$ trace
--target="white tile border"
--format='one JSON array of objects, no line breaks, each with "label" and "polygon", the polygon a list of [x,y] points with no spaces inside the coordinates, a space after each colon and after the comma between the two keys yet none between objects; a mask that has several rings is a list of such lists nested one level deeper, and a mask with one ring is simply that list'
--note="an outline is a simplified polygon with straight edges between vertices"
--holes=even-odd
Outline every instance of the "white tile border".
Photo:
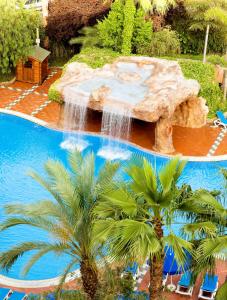
[{"label": "white tile border", "polygon": [[[52,130],[64,132],[64,130],[52,126],[47,122],[35,117],[19,112],[11,110],[1,109],[0,107],[0,113],[2,113],[14,115],[22,118],[37,124],[48,128]],[[227,154],[223,155],[215,156],[190,156],[178,155],[181,159],[186,160],[193,162],[202,162],[227,161]],[[168,155],[155,152],[156,151],[149,150],[131,142],[129,142],[122,140],[122,143],[128,144],[140,150],[158,157],[168,158],[172,158],[176,156],[177,155]],[[100,136],[100,134],[92,132],[86,131],[85,130],[84,134],[96,136]]]}]

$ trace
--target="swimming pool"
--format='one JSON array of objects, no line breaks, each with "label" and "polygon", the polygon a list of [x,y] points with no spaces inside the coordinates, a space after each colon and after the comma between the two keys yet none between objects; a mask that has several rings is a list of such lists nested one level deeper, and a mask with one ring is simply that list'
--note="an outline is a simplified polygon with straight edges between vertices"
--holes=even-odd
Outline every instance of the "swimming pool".
[{"label": "swimming pool", "polygon": [[[63,132],[54,130],[40,126],[24,119],[11,115],[0,113],[0,222],[4,219],[2,207],[7,203],[18,202],[29,203],[37,200],[50,198],[49,194],[27,175],[28,171],[32,169],[44,175],[43,166],[48,158],[57,159],[62,161],[67,165],[67,151],[60,146],[65,137]],[[227,161],[220,162],[188,162],[180,182],[187,182],[195,189],[202,187],[209,189],[223,189],[223,179],[218,174],[220,167],[227,167]],[[45,255],[32,269],[25,279],[48,279],[60,275],[65,266],[69,258],[63,257],[58,258],[53,255]],[[18,229],[13,228],[1,234],[0,251],[4,251],[11,246],[23,241],[28,241],[33,237],[40,240],[49,238],[44,233],[36,229],[30,229],[21,225]],[[159,168],[167,161],[167,158],[156,156],[150,153],[129,145],[128,150],[145,156]],[[103,138],[97,135],[84,134],[83,137],[89,145],[85,151],[93,150],[96,154],[103,144]],[[0,270],[0,274],[19,279],[24,279],[21,274],[21,268],[30,255],[28,253],[25,257],[21,258],[7,274]],[[96,162],[97,166],[101,166],[105,162],[103,158],[96,156]]]}]

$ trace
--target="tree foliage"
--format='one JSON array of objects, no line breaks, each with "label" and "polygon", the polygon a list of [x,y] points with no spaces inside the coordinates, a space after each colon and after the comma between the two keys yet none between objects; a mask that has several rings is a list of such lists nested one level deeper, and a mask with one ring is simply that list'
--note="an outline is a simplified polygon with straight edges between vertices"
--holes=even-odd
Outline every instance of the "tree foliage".
[{"label": "tree foliage", "polygon": [[20,204],[9,205],[5,207],[5,211],[9,216],[0,226],[1,231],[11,227],[21,225],[35,227],[45,231],[53,238],[42,242],[36,240],[29,242],[22,243],[14,246],[9,250],[0,254],[0,263],[1,267],[7,270],[15,263],[15,261],[29,251],[34,250],[33,254],[24,269],[25,273],[46,253],[52,252],[57,255],[66,254],[70,257],[70,262],[66,268],[62,278],[61,284],[63,284],[67,275],[75,264],[80,264],[80,270],[84,290],[90,299],[94,299],[98,285],[98,279],[96,259],[99,254],[99,250],[95,247],[91,247],[93,221],[91,212],[102,194],[113,184],[113,180],[119,167],[119,163],[111,163],[107,162],[100,170],[98,176],[95,175],[95,159],[93,153],[89,154],[83,159],[80,153],[75,152],[70,154],[69,159],[70,171],[66,169],[62,163],[50,160],[46,163],[45,168],[48,178],[44,178],[32,171],[31,176],[53,196],[54,200],[42,200],[35,203],[26,205]]},{"label": "tree foliage", "polygon": [[35,29],[40,26],[41,22],[41,18],[40,13],[33,10],[28,10],[23,8],[23,4],[21,1],[11,0],[13,1],[4,0],[0,0],[0,66],[0,73],[8,73],[13,68],[14,68],[19,60],[27,56],[30,48],[35,42]]},{"label": "tree foliage", "polygon": [[218,30],[226,29],[227,25],[227,1],[225,0],[216,0],[212,1],[202,0],[186,0],[185,3],[186,9],[188,13],[192,18],[192,20],[190,28],[192,30],[202,30],[202,31],[206,29],[207,25],[210,25],[213,29]]},{"label": "tree foliage", "polygon": [[145,12],[141,8],[135,9],[133,1],[129,0],[130,1],[127,5],[121,0],[116,0],[112,5],[110,11],[108,15],[104,20],[99,22],[97,27],[100,41],[101,45],[104,47],[110,48],[118,52],[123,52],[130,55],[131,51],[136,53],[138,48],[150,42],[152,33],[152,25],[151,21],[145,19]]},{"label": "tree foliage", "polygon": [[[184,266],[187,259],[185,249],[194,256],[196,252],[197,242],[206,241],[206,238],[215,237],[218,232],[222,235],[222,229],[226,220],[226,210],[208,191],[200,190],[193,192],[190,187],[186,185],[178,186],[179,179],[185,166],[185,162],[180,162],[178,158],[173,159],[157,172],[149,162],[144,158],[131,164],[127,169],[127,174],[130,178],[129,183],[121,187],[104,196],[94,209],[95,213],[99,219],[95,223],[94,230],[97,240],[104,244],[110,256],[115,260],[136,261],[142,264],[150,256],[150,299],[159,299],[162,292],[162,275],[164,256],[164,250],[166,246],[173,249],[179,266]],[[182,224],[181,228],[183,235],[181,238],[174,233],[174,225],[178,223],[180,217]],[[210,270],[211,265],[203,263],[202,271]],[[199,247],[205,261],[204,243]],[[168,233],[164,236],[164,227],[168,229]],[[214,251],[208,254],[213,255]]]},{"label": "tree foliage", "polygon": [[[203,52],[204,46],[204,39],[205,35],[206,23],[203,23],[203,27],[200,23],[199,28],[200,26],[201,30],[191,30],[191,26],[195,23],[194,16],[197,16],[196,12],[194,12],[192,5],[185,1],[179,1],[177,6],[169,10],[166,16],[166,23],[171,25],[172,29],[178,32],[179,37],[181,42],[181,49],[182,53],[187,53],[198,54]],[[220,26],[219,30],[215,30],[212,26],[210,31],[208,45],[208,49],[210,52],[221,53],[225,53],[226,49],[226,42],[225,38],[226,30],[226,26]],[[207,3],[211,3],[213,1],[204,1]],[[198,15],[199,20],[202,17]],[[189,9],[191,11],[189,14]]]}]

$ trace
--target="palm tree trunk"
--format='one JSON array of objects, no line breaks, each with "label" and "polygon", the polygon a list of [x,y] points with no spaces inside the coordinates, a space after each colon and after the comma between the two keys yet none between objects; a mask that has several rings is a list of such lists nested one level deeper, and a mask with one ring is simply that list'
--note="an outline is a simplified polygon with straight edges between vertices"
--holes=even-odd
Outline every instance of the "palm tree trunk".
[{"label": "palm tree trunk", "polygon": [[83,257],[81,262],[80,265],[80,269],[83,287],[83,288],[85,292],[91,300],[95,298],[95,296],[98,286],[98,276],[96,268],[92,265],[87,257]]},{"label": "palm tree trunk", "polygon": [[[160,300],[160,297],[162,293],[162,282],[163,274],[164,254],[162,253],[158,256],[153,256],[150,260],[150,286],[149,290],[150,294],[150,300]],[[163,237],[163,230],[162,226],[163,226],[161,218],[155,216],[152,222],[154,226],[154,229],[156,233],[158,239],[161,240]]]}]

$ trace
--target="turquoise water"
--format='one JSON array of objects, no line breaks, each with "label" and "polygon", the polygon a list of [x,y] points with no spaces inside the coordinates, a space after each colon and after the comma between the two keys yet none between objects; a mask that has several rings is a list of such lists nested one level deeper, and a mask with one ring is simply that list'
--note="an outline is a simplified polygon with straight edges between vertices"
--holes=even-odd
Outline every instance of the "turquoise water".
[{"label": "turquoise water", "polygon": [[[2,207],[6,204],[15,202],[30,203],[37,200],[50,198],[49,194],[27,175],[28,171],[32,169],[44,175],[43,166],[48,158],[61,160],[65,164],[67,164],[67,152],[59,146],[65,138],[63,132],[52,130],[39,126],[28,121],[11,115],[0,114],[0,222],[4,219]],[[220,167],[227,167],[227,162],[188,162],[180,182],[187,182],[195,189],[203,187],[211,190],[223,188],[223,180],[219,175]],[[45,255],[31,270],[25,279],[46,279],[60,275],[68,260],[67,256],[58,258],[53,255]],[[48,238],[44,233],[36,229],[30,229],[21,225],[20,228],[11,229],[0,235],[0,251],[3,251],[20,242],[25,241],[30,241],[32,237],[36,240],[44,240]],[[144,155],[159,168],[167,161],[167,159],[150,154],[129,145],[128,150],[132,152]],[[89,147],[85,151],[93,150],[96,154],[103,143],[103,139],[98,136],[84,134],[84,138],[89,143]],[[7,275],[11,277],[20,279],[24,278],[21,274],[21,268],[30,255],[28,254],[17,262]],[[96,156],[96,163],[97,167],[101,166],[104,162],[103,158]],[[0,270],[0,274],[7,274]]]}]

